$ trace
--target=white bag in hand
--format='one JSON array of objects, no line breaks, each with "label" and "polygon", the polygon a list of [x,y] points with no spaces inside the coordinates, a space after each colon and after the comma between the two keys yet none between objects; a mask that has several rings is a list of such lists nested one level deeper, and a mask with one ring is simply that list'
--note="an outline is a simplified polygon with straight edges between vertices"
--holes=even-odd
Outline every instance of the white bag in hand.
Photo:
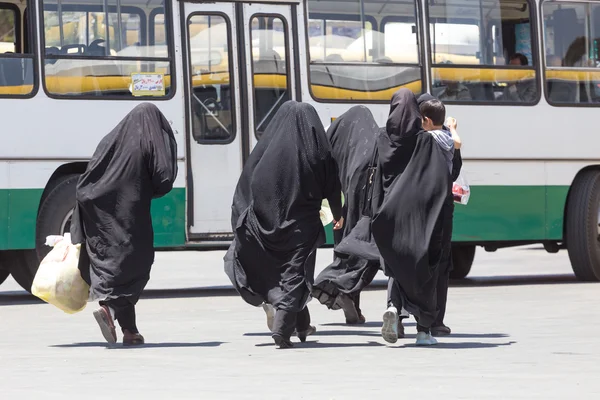
[{"label": "white bag in hand", "polygon": [[89,295],[89,286],[82,278],[78,267],[80,251],[80,244],[72,245],[70,238],[70,234],[66,233],[64,237],[49,236],[46,243],[54,247],[42,261],[34,279],[31,290],[32,294],[48,303],[53,305],[65,312],[71,314],[76,313],[84,309],[87,303]]},{"label": "white bag in hand", "polygon": [[470,198],[470,187],[467,180],[465,173],[461,172],[458,178],[453,184],[452,190],[454,202],[464,205],[467,205]]}]

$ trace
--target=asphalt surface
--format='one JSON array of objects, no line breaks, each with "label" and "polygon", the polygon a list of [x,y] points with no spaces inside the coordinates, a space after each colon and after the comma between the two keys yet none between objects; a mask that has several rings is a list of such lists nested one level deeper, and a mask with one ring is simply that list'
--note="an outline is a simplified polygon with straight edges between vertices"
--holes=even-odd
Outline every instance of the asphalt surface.
[{"label": "asphalt surface", "polygon": [[[600,346],[595,336],[600,329],[598,284],[576,283],[565,253],[550,255],[541,250],[528,248],[498,251],[490,254],[479,252],[470,278],[450,287],[447,321],[454,333],[432,348],[416,348],[414,321],[407,323],[407,338],[387,346],[379,333],[386,295],[376,286],[363,294],[362,307],[368,322],[362,326],[345,326],[342,312],[329,311],[314,301],[309,305],[318,333],[289,350],[276,350],[271,341],[261,309],[248,306],[232,292],[222,271],[221,252],[179,252],[159,253],[148,289],[138,305],[138,324],[148,343],[140,349],[106,345],[91,315],[94,303],[78,314],[68,315],[48,305],[29,299],[11,281],[0,287],[0,370],[2,377],[0,399],[286,399],[370,399],[385,398],[444,399],[600,399]],[[324,266],[332,256],[327,249],[319,255],[318,265]]]}]

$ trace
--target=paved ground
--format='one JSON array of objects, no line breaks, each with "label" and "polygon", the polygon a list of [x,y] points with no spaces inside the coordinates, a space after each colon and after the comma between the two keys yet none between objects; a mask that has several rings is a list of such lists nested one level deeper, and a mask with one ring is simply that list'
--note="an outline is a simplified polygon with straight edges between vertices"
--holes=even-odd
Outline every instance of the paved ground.
[{"label": "paved ground", "polygon": [[[237,296],[206,296],[202,290],[172,291],[168,289],[227,285],[220,275],[219,253],[160,253],[151,288],[139,304],[139,324],[149,344],[138,349],[110,348],[103,342],[91,315],[92,307],[70,317],[51,306],[13,296],[17,291],[9,283],[0,294],[0,371],[0,399],[186,399],[361,399],[394,398],[431,399],[600,399],[600,346],[595,334],[600,331],[600,312],[597,305],[599,285],[574,283],[565,254],[548,255],[541,251],[517,249],[479,255],[472,280],[451,288],[448,321],[455,334],[433,348],[414,348],[414,324],[408,327],[409,338],[387,347],[379,335],[380,318],[385,301],[385,291],[374,290],[364,293],[363,308],[368,321],[363,327],[345,327],[342,312],[332,312],[312,302],[311,311],[319,332],[306,343],[290,350],[275,350],[266,331],[262,310],[249,307]],[[326,263],[331,254],[325,251],[320,262]]]}]

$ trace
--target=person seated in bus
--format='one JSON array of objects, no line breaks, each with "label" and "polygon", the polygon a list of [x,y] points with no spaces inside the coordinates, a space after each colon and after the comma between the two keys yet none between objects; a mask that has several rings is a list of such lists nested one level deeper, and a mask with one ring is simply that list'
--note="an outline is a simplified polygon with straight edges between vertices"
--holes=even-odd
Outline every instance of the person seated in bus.
[{"label": "person seated in bus", "polygon": [[279,348],[292,348],[291,336],[295,330],[300,341],[304,342],[307,336],[315,332],[315,327],[310,325],[310,316],[307,306],[313,282],[317,248],[325,243],[325,233],[320,217],[321,202],[327,199],[336,222],[335,229],[339,229],[343,226],[340,185],[336,165],[331,153],[331,147],[317,113],[311,105],[288,101],[277,111],[245,164],[234,194],[232,209],[232,225],[234,239],[224,258],[225,272],[245,302],[255,306],[267,303],[276,309],[272,327],[272,337]]},{"label": "person seated in bus", "polygon": [[[469,89],[459,81],[453,80],[440,79],[440,83],[443,87],[442,92],[437,93],[437,97],[441,100],[450,101],[468,101],[473,100]],[[445,64],[454,64],[450,61],[446,61]],[[442,72],[446,69],[440,69],[438,71]]]},{"label": "person seated in bus", "polygon": [[177,144],[169,122],[156,106],[148,102],[137,106],[106,136],[102,139],[76,186],[76,205],[70,230],[73,243],[81,243],[80,268],[83,277],[90,285],[91,298],[100,299],[100,307],[93,314],[107,343],[116,343],[117,337],[114,320],[118,322],[123,331],[123,345],[139,345],[144,343],[144,337],[139,333],[136,323],[135,305],[149,279],[151,267],[154,261],[154,241],[151,214],[151,200],[165,195],[171,191],[177,174]]},{"label": "person seated in bus", "polygon": [[[510,82],[506,88],[503,91],[501,98],[503,101],[516,102],[533,102],[537,95],[537,90],[535,80],[527,77],[526,79]],[[529,63],[527,57],[519,52],[510,57],[509,65],[514,66],[527,66]]]},{"label": "person seated in bus", "polygon": [[[336,246],[352,231],[364,214],[368,195],[369,181],[375,148],[380,130],[370,110],[363,106],[354,106],[334,121],[326,132],[332,148],[332,153],[340,177],[341,187],[345,200],[342,213],[344,222],[343,230],[334,230],[334,242]],[[365,320],[360,308],[360,291],[372,282],[380,267],[380,261],[372,261],[354,256],[343,259],[334,253],[334,262],[324,269],[315,280],[312,292],[313,296],[330,309],[336,310],[342,308],[347,324],[364,324]]]}]

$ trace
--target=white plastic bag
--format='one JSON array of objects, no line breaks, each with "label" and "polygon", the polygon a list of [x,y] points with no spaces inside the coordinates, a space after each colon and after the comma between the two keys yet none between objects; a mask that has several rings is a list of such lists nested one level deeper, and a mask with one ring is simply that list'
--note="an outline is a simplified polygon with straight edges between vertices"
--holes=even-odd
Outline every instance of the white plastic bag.
[{"label": "white plastic bag", "polygon": [[322,206],[320,212],[320,216],[323,226],[326,226],[333,222],[333,215],[330,208],[328,201],[328,200],[324,199],[322,202]]},{"label": "white plastic bag", "polygon": [[69,233],[63,237],[49,236],[46,243],[54,247],[42,261],[34,279],[31,290],[32,294],[48,303],[53,305],[65,312],[71,314],[77,313],[85,308],[89,297],[89,286],[81,276],[78,266],[80,251],[80,244],[72,245]]},{"label": "white plastic bag", "polygon": [[470,187],[467,179],[465,174],[461,171],[458,178],[453,184],[452,190],[454,202],[464,205],[467,205],[470,198]]}]

